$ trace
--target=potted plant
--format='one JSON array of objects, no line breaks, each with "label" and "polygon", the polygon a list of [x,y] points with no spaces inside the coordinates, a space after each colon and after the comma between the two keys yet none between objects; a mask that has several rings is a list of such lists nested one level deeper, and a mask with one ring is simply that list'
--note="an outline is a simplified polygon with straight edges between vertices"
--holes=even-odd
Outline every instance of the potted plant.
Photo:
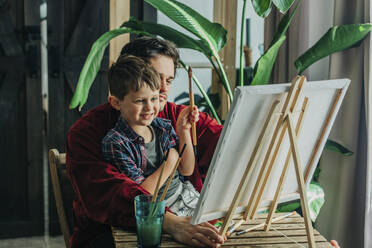
[{"label": "potted plant", "polygon": [[[200,52],[206,56],[215,70],[231,101],[233,100],[233,94],[227,77],[218,53],[226,44],[227,31],[218,23],[213,23],[188,6],[175,0],[144,0],[151,5],[197,37],[193,38],[168,26],[151,22],[144,22],[131,18],[116,29],[104,33],[93,45],[81,72],[75,93],[71,102],[70,108],[82,107],[87,101],[89,90],[99,70],[105,49],[112,38],[127,33],[152,36],[160,36],[175,43],[180,48],[188,48]],[[254,65],[253,78],[249,85],[260,85],[268,83],[279,49],[286,39],[285,34],[302,0],[300,0],[293,6],[295,0],[282,1],[278,0],[251,0],[254,9],[257,14],[264,18],[269,15],[273,6],[281,12],[286,13],[281,20],[269,47]],[[297,58],[294,64],[299,74],[315,62],[333,53],[357,46],[368,34],[372,27],[370,23],[355,24],[331,27],[314,45]],[[193,74],[193,79],[200,91],[213,117],[221,124],[221,120],[209,96]],[[337,151],[348,157],[352,152],[334,141],[328,140],[326,148]],[[240,65],[240,75],[239,79],[240,85],[244,85],[243,70],[243,50],[242,42],[243,36],[241,34]],[[244,20],[244,16],[247,0],[243,0],[242,20]],[[188,66],[181,60],[181,65],[187,70]],[[242,21],[241,31],[243,35],[244,29],[244,21]],[[292,12],[288,11],[292,6]]]}]

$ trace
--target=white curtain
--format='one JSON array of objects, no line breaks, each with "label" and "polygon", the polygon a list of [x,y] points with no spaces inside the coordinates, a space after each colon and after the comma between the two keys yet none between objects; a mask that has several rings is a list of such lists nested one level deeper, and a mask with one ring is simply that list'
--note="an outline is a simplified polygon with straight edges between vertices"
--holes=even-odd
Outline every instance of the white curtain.
[{"label": "white curtain", "polygon": [[[364,62],[364,77],[366,97],[366,107],[367,119],[366,123],[367,127],[367,136],[368,144],[367,149],[368,153],[367,158],[366,183],[366,189],[365,219],[365,229],[364,233],[365,237],[365,247],[372,248],[372,150],[372,123],[371,119],[372,115],[372,89],[371,85],[372,81],[372,74],[370,73],[372,68],[372,40],[370,36],[369,39],[364,43],[365,47]],[[365,18],[367,22],[372,23],[372,7],[371,0],[365,0]]]},{"label": "white curtain", "polygon": [[[324,150],[321,161],[320,182],[325,191],[326,201],[316,222],[316,229],[329,240],[334,239],[338,241],[342,247],[372,247],[372,214],[371,210],[372,192],[372,151],[371,94],[370,83],[372,83],[370,74],[371,64],[371,41],[368,37],[359,47],[332,55],[329,60],[329,72],[325,77],[320,77],[309,70],[305,73],[308,78],[324,79],[351,78],[351,83],[331,133],[330,138],[344,145],[353,151],[354,155],[350,157],[345,157],[335,152]],[[305,50],[313,44],[313,22],[320,18],[318,13],[314,13],[314,5],[318,6],[319,13],[329,1],[303,0],[301,7],[298,11],[287,33],[287,44],[279,53],[272,77],[272,82],[289,82],[296,73],[293,68],[293,61]],[[335,0],[330,16],[334,15],[329,26],[347,24],[371,22],[371,9],[370,0]],[[266,46],[270,43],[275,29],[279,21],[278,14],[272,15],[265,22],[265,42]]]},{"label": "white curtain", "polygon": [[[329,75],[330,79],[347,77],[351,79],[351,84],[340,112],[331,133],[331,137],[345,145],[354,152],[353,156],[346,158],[334,152],[325,152],[321,162],[322,167],[321,182],[325,189],[326,197],[326,202],[316,223],[319,231],[327,237],[338,240],[342,247],[372,247],[367,238],[372,234],[367,225],[370,206],[370,198],[371,186],[370,182],[371,166],[369,162],[371,158],[371,133],[370,82],[369,69],[371,65],[369,53],[370,39],[368,38],[359,47],[331,55]],[[334,25],[370,22],[370,0],[349,1],[345,0],[336,0],[334,8]]]}]

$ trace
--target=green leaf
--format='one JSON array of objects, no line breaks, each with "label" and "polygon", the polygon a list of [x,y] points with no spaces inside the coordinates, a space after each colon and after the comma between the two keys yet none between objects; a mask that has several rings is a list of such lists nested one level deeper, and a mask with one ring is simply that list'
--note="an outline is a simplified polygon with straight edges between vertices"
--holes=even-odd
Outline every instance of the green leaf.
[{"label": "green leaf", "polygon": [[268,50],[260,58],[256,63],[254,72],[254,76],[251,85],[267,84],[270,78],[271,72],[281,45],[285,39],[285,34],[291,22],[298,7],[302,0],[299,0],[294,8],[291,12],[287,12],[285,16],[281,20],[279,24],[276,32],[270,45]]},{"label": "green leaf", "polygon": [[157,9],[162,12],[171,19],[178,24],[195,35],[202,40],[206,42],[211,46],[217,51],[218,51],[225,46],[227,39],[227,32],[221,24],[217,23],[213,23],[191,8],[184,4],[174,0],[144,0],[150,4]]},{"label": "green leaf", "polygon": [[126,28],[118,28],[105,33],[96,40],[92,46],[92,47],[85,62],[79,77],[78,83],[73,97],[70,104],[70,109],[73,109],[79,106],[79,112],[87,100],[90,88],[100,68],[101,63],[104,53],[105,49],[108,45],[111,39],[122,34],[128,33],[132,33],[146,35],[151,35],[145,32],[139,32]]},{"label": "green leaf", "polygon": [[290,7],[291,7],[295,0],[272,0],[272,1],[277,8],[278,8],[281,13],[283,13],[287,12]]},{"label": "green leaf", "polygon": [[255,68],[255,74],[253,79],[251,85],[259,85],[266,84],[269,80],[273,66],[277,56],[280,47],[286,38],[283,34],[283,36],[267,50],[264,55],[261,56],[257,62]]},{"label": "green leaf", "polygon": [[310,212],[310,218],[314,223],[319,213],[321,208],[323,205],[325,201],[325,196],[323,188],[317,183],[312,182],[309,185],[306,192],[307,194],[307,199]]},{"label": "green leaf", "polygon": [[[227,32],[220,23],[213,23],[208,20],[192,9],[186,5],[179,2],[175,0],[144,0],[163,13],[172,20],[201,39],[202,42],[210,49],[211,53],[215,59],[219,69],[217,72],[224,87],[229,96],[231,101],[233,100],[233,96],[227,76],[219,57],[218,51],[226,44],[227,36]],[[212,64],[214,64],[210,55],[208,58]]]},{"label": "green leaf", "polygon": [[137,20],[132,16],[129,21],[123,23],[120,27],[126,27],[132,30],[140,31],[144,31],[153,35],[158,35],[167,40],[174,42],[178,48],[186,48],[196,50],[203,53],[207,56],[211,56],[211,52],[209,48],[201,40],[197,40],[190,37],[168,26],[156,23],[148,22],[144,22]]},{"label": "green leaf", "polygon": [[298,1],[295,7],[291,12],[287,12],[283,17],[279,23],[277,29],[277,30],[269,47],[270,47],[280,39],[286,32],[289,26],[290,25],[296,11],[301,2],[301,0],[298,0]]},{"label": "green leaf", "polygon": [[333,53],[340,51],[345,50],[352,47],[366,37],[371,30],[372,24],[368,23],[363,24],[357,24],[338,26],[333,27],[329,29],[326,33],[314,46],[309,49],[303,54],[295,61],[295,66],[299,73],[300,74],[309,66],[315,62]]},{"label": "green leaf", "polygon": [[299,208],[301,207],[301,205],[299,201],[295,201],[295,202],[286,203],[282,203],[278,205],[276,212],[290,212],[294,211]]},{"label": "green leaf", "polygon": [[319,180],[321,169],[319,163],[319,161],[313,175],[312,182],[319,182]]},{"label": "green leaf", "polygon": [[256,13],[260,16],[264,18],[268,16],[271,10],[271,6],[272,2],[271,0],[251,0],[252,4],[253,7]]},{"label": "green leaf", "polygon": [[328,139],[325,145],[325,148],[329,150],[338,152],[345,156],[350,156],[354,153],[347,148],[336,142],[329,139]]}]

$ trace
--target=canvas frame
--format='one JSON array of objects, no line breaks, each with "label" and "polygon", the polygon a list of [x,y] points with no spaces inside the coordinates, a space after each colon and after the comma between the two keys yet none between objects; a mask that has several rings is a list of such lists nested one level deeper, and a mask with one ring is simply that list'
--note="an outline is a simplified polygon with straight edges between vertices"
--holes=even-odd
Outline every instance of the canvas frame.
[{"label": "canvas frame", "polygon": [[[274,101],[278,100],[283,103],[291,84],[276,84],[272,85],[236,87],[235,97],[216,148],[196,209],[190,223],[195,224],[223,217],[227,212],[235,193],[253,149],[267,114]],[[298,141],[304,174],[308,174],[305,182],[307,186],[310,182],[313,174],[349,84],[351,80],[345,79],[307,82],[299,101],[302,102],[305,97],[309,97],[309,105],[308,112],[303,121],[303,131],[298,134]],[[269,207],[277,186],[284,159],[289,149],[289,138],[286,136],[272,175],[269,179],[267,187],[264,192],[264,197],[258,208],[262,210]],[[288,174],[279,202],[284,202],[299,199],[298,188],[293,167],[291,165]],[[235,210],[235,214],[242,214],[245,209],[266,150],[262,149],[256,168],[249,179],[250,181],[247,186],[240,202]],[[266,148],[273,130],[271,126],[265,136]],[[295,114],[293,121],[297,122]],[[294,110],[294,114],[300,111]],[[274,118],[279,119],[279,115]]]}]

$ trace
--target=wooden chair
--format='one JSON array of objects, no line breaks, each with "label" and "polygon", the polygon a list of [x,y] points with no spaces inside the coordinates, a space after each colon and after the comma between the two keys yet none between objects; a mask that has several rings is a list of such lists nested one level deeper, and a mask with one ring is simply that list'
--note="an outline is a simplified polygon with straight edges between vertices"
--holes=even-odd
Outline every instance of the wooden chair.
[{"label": "wooden chair", "polygon": [[63,234],[66,246],[69,247],[69,242],[71,231],[73,228],[73,215],[72,202],[74,197],[74,193],[70,182],[67,176],[66,171],[66,154],[61,152],[61,155],[57,149],[49,149],[49,160],[51,179],[53,187],[54,194],[61,230]]}]

